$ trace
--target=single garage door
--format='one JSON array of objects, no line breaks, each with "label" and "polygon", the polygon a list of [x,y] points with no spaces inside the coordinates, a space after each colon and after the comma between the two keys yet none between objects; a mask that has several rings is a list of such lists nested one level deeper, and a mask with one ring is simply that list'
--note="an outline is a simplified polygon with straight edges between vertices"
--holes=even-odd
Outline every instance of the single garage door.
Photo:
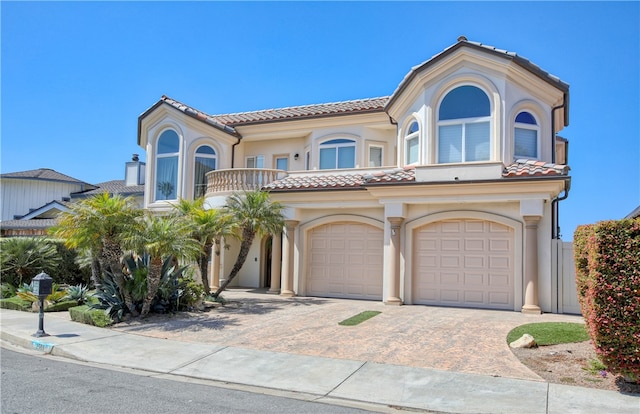
[{"label": "single garage door", "polygon": [[373,226],[359,223],[331,223],[312,230],[310,236],[310,251],[307,278],[307,295],[312,296],[380,300],[382,296],[383,266],[383,231]]},{"label": "single garage door", "polygon": [[413,300],[418,304],[470,307],[494,309],[514,309],[514,232],[511,228],[495,222],[480,220],[448,220],[432,223],[415,230],[414,239]]}]

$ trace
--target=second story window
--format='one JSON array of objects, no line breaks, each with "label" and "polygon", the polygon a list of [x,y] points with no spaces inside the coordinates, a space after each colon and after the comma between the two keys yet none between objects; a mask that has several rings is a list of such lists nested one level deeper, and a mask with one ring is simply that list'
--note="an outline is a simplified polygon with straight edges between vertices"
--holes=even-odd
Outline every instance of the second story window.
[{"label": "second story window", "polygon": [[205,195],[207,182],[206,179],[206,175],[208,172],[216,169],[217,156],[215,151],[212,147],[204,145],[200,147],[196,150],[195,159],[194,188],[194,197],[197,198]]},{"label": "second story window", "polygon": [[355,141],[347,139],[334,139],[320,144],[319,169],[332,169],[355,168]]},{"label": "second story window", "polygon": [[438,119],[438,163],[448,163],[490,160],[491,104],[486,93],[476,86],[465,85],[456,88],[447,93],[440,105]]},{"label": "second story window", "polygon": [[257,156],[252,156],[246,157],[246,168],[264,168],[264,157],[263,155],[259,155]]},{"label": "second story window", "polygon": [[415,164],[419,162],[419,138],[420,132],[419,125],[417,121],[413,121],[407,130],[405,137],[405,165]]},{"label": "second story window", "polygon": [[158,140],[156,160],[155,200],[173,200],[177,199],[178,168],[179,148],[180,147],[178,134],[172,130],[166,130],[160,136]]},{"label": "second story window", "polygon": [[514,142],[514,155],[515,159],[522,158],[536,159],[539,158],[538,151],[538,138],[539,128],[536,120],[530,112],[520,112],[515,119]]}]

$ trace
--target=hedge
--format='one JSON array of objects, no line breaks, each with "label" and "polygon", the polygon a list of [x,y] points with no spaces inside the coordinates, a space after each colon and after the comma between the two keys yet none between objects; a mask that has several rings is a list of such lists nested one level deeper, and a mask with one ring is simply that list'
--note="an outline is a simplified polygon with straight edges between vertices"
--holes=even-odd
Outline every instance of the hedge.
[{"label": "hedge", "polygon": [[104,310],[98,309],[92,309],[87,305],[81,305],[69,309],[71,320],[99,327],[105,327],[111,325],[113,322]]},{"label": "hedge", "polygon": [[32,307],[32,302],[26,301],[16,296],[0,300],[0,308],[22,311],[31,311]]},{"label": "hedge", "polygon": [[622,375],[627,379],[636,382],[640,381],[640,219],[616,221],[604,221],[596,224],[579,226],[574,234],[574,254],[578,297],[589,333],[600,358],[610,372]]}]

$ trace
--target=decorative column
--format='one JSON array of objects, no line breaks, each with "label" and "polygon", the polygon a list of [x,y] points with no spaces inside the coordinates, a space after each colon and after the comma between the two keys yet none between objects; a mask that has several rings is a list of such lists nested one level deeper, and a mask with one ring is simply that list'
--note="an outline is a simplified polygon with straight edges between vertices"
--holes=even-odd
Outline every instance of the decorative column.
[{"label": "decorative column", "polygon": [[285,230],[283,239],[282,258],[282,287],[280,295],[286,297],[291,297],[295,296],[295,292],[292,290],[293,286],[294,249],[295,245],[295,228],[299,222],[295,220],[285,220]]},{"label": "decorative column", "polygon": [[221,244],[221,240],[217,238],[212,246],[211,267],[209,270],[210,276],[210,283],[209,285],[211,290],[214,291],[218,289],[220,284],[220,256],[221,252],[220,248]]},{"label": "decorative column", "polygon": [[400,298],[400,227],[405,218],[401,217],[386,217],[390,224],[389,264],[390,284],[389,295],[384,302],[387,305],[401,305],[402,301]]},{"label": "decorative column", "polygon": [[272,242],[271,275],[271,286],[267,293],[276,294],[280,293],[281,275],[282,245],[282,233],[278,232],[272,236]]},{"label": "decorative column", "polygon": [[533,314],[542,314],[538,301],[538,223],[542,217],[538,216],[523,216],[525,223],[525,238],[526,248],[524,258],[525,262],[524,287],[524,304],[522,308],[522,313]]}]

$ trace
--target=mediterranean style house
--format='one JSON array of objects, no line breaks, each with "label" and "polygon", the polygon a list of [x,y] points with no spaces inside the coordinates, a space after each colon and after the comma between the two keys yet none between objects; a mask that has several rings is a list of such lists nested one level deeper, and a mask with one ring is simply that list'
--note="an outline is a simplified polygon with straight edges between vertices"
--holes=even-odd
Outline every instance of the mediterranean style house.
[{"label": "mediterranean style house", "polygon": [[[164,96],[138,118],[138,143],[147,153],[144,207],[153,211],[166,212],[177,199],[204,196],[211,207],[219,206],[235,191],[261,189],[286,206],[286,224],[282,233],[256,242],[237,280],[240,287],[265,287],[286,297],[294,295],[378,300],[390,305],[417,304],[511,310],[532,313],[563,311],[560,280],[554,241],[559,239],[558,204],[569,195],[568,141],[556,135],[568,124],[569,86],[522,56],[459,37],[458,42],[410,70],[390,96],[342,102],[219,115],[208,114]],[[238,242],[214,257],[209,276],[213,287],[229,272],[237,254]]]}]

